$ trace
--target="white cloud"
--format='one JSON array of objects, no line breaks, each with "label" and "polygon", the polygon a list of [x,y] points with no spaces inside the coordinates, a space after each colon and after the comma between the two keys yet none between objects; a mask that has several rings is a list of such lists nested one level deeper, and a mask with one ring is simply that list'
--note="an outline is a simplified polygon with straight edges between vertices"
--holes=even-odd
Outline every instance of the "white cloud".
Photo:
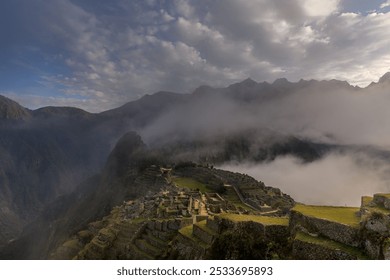
[{"label": "white cloud", "polygon": [[328,16],[333,13],[337,11],[340,3],[340,0],[330,0],[326,1],[310,0],[299,0],[299,1],[303,7],[308,16],[317,17],[321,17]]},{"label": "white cloud", "polygon": [[389,0],[385,2],[380,5],[380,8],[383,9],[390,6],[390,1]]},{"label": "white cloud", "polygon": [[[282,76],[292,80],[303,78],[330,79],[334,78],[347,80],[354,84],[365,85],[378,78],[389,70],[390,13],[370,13],[366,15],[339,12],[339,0],[322,1],[306,0],[282,0],[276,1],[254,0],[197,1],[179,0],[166,2],[152,1],[145,3],[137,1],[126,2],[117,0],[110,3],[110,10],[104,10],[101,5],[91,6],[82,6],[70,0],[55,0],[41,7],[45,16],[41,27],[46,38],[51,38],[69,71],[61,77],[53,74],[52,81],[69,88],[64,93],[102,99],[113,100],[108,104],[119,104],[159,90],[189,92],[201,84],[224,86],[247,77],[260,81],[271,81]],[[98,110],[108,109],[107,103],[102,103]],[[102,93],[97,96],[94,92]]]},{"label": "white cloud", "polygon": [[361,196],[371,196],[375,193],[382,192],[390,192],[389,166],[387,162],[362,154],[331,154],[322,159],[311,163],[304,164],[297,159],[292,157],[286,157],[278,158],[273,162],[255,165],[224,165],[221,168],[247,174],[269,185],[280,188],[284,192],[292,196],[296,200],[308,204],[321,205],[360,206]]},{"label": "white cloud", "polygon": [[180,15],[186,18],[192,18],[194,15],[194,8],[189,1],[185,0],[175,0],[175,4],[176,12]]}]

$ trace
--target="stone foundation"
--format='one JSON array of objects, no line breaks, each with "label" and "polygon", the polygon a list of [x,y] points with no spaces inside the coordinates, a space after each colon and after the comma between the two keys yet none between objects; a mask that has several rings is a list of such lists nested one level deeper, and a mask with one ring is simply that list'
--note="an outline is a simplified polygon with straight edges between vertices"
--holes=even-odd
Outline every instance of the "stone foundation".
[{"label": "stone foundation", "polygon": [[360,245],[361,241],[359,237],[359,228],[357,228],[343,224],[313,217],[305,216],[302,214],[293,210],[292,209],[290,216],[290,224],[289,222],[290,231],[293,233],[298,229],[302,227],[305,228],[308,232],[329,238],[330,239],[344,244],[356,247]]},{"label": "stone foundation", "polygon": [[358,258],[346,252],[340,250],[328,248],[320,245],[302,241],[300,240],[294,240],[292,247],[292,255],[293,259],[308,260],[355,260]]}]

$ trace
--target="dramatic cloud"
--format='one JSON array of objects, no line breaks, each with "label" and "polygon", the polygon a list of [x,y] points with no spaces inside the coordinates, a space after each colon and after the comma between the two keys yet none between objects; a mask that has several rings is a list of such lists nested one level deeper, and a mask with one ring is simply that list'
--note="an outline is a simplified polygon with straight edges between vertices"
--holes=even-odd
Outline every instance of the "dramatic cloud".
[{"label": "dramatic cloud", "polygon": [[225,165],[221,168],[239,172],[246,173],[251,176],[260,180],[271,186],[278,187],[284,192],[290,195],[296,200],[308,204],[321,205],[360,206],[361,196],[365,195],[372,196],[373,193],[384,192],[390,192],[390,175],[389,177],[390,166],[388,162],[362,154],[331,154],[320,160],[312,163],[304,164],[297,159],[292,157],[286,157],[278,158],[271,163],[255,165]]},{"label": "dramatic cloud", "polygon": [[390,6],[390,1],[389,0],[385,2],[380,5],[381,10],[382,9]]},{"label": "dramatic cloud", "polygon": [[[11,91],[20,95],[19,100],[24,104],[32,107],[31,98],[36,95],[38,100],[49,96],[58,103],[73,104],[72,100],[79,99],[96,106],[93,111],[107,109],[159,90],[189,92],[201,84],[216,86],[226,85],[248,77],[260,81],[286,77],[292,80],[307,78],[348,80],[352,84],[365,85],[377,79],[389,70],[390,54],[388,49],[390,34],[390,12],[353,13],[342,9],[343,1],[288,0],[200,1],[177,0],[173,1],[122,1],[53,0],[49,2],[37,0],[19,0],[14,3],[2,3],[0,33],[4,42],[0,48],[4,62],[1,68],[3,91]],[[380,6],[387,7],[387,1]],[[372,6],[373,11],[380,7]]]}]

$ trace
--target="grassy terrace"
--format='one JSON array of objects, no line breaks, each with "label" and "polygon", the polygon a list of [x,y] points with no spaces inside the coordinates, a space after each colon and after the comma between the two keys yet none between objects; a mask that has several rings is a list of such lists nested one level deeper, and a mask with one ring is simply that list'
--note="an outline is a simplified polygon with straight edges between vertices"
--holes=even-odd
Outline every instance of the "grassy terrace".
[{"label": "grassy terrace", "polygon": [[150,233],[146,235],[148,236],[144,238],[147,239],[152,240],[156,243],[160,244],[161,247],[164,247],[168,245],[168,242],[165,241],[155,236]]},{"label": "grassy terrace", "polygon": [[316,218],[323,219],[339,223],[352,226],[357,227],[359,226],[360,218],[356,214],[359,210],[359,208],[353,207],[345,207],[323,206],[316,206],[297,204],[292,210],[300,213],[306,216],[314,217]]},{"label": "grassy terrace", "polygon": [[[371,205],[369,204],[373,201],[373,197],[367,196],[363,196],[362,199],[362,207],[370,211],[375,212],[384,213],[382,214],[388,215],[390,214],[390,210],[385,208],[385,207],[378,205]],[[389,199],[390,198],[390,194],[376,194],[376,196],[387,198]]]},{"label": "grassy terrace", "polygon": [[208,245],[199,239],[192,235],[193,231],[193,226],[191,225],[184,227],[179,230],[179,233],[184,236],[193,241],[199,245],[204,248],[207,248],[208,246]]},{"label": "grassy terrace", "polygon": [[199,190],[203,193],[211,191],[204,185],[204,184],[198,181],[191,178],[185,177],[175,177],[177,178],[173,178],[173,181],[178,187],[183,188],[187,188],[195,190]]},{"label": "grassy terrace", "polygon": [[287,217],[273,217],[261,216],[249,215],[229,214],[225,213],[218,216],[222,218],[230,220],[234,222],[241,222],[250,221],[263,224],[264,225],[277,225],[288,226],[289,220]]},{"label": "grassy terrace", "polygon": [[375,205],[377,206],[365,206],[364,208],[372,212],[378,212],[386,215],[390,215],[390,210],[385,208],[386,207]]},{"label": "grassy terrace", "polygon": [[206,232],[212,235],[216,235],[216,232],[215,232],[211,229],[207,227],[207,222],[208,221],[205,220],[201,221],[195,224],[197,225],[197,226]]},{"label": "grassy terrace", "polygon": [[367,259],[367,256],[366,256],[358,249],[329,239],[321,237],[314,237],[302,232],[298,232],[296,235],[295,239],[305,242],[319,245],[328,248],[345,252],[357,257],[359,259]]},{"label": "grassy terrace", "polygon": [[179,230],[179,233],[187,237],[191,238],[192,236],[193,229],[192,225],[190,225],[185,227],[184,227]]},{"label": "grassy terrace", "polygon": [[137,217],[139,218],[135,218],[130,220],[132,222],[130,223],[137,224],[144,222],[148,220],[147,218]]},{"label": "grassy terrace", "polygon": [[138,247],[133,244],[129,244],[129,245],[131,249],[131,251],[134,251],[139,259],[141,257],[143,259],[149,260],[153,260],[154,258],[145,252],[140,250]]},{"label": "grassy terrace", "polygon": [[377,194],[376,195],[376,196],[383,197],[390,199],[390,194],[388,193],[379,193]]},{"label": "grassy terrace", "polygon": [[367,196],[363,196],[362,199],[362,206],[366,206],[373,201],[373,197]]},{"label": "grassy terrace", "polygon": [[253,209],[242,203],[237,194],[233,188],[234,187],[228,187],[226,188],[226,192],[223,196],[223,197],[237,207],[241,207],[246,210],[251,211],[253,211]]}]

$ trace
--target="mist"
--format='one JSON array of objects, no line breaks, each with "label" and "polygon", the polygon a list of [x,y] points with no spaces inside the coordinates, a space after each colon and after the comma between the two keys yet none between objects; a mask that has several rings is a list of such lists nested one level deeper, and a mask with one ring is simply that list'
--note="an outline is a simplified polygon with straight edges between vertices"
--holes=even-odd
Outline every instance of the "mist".
[{"label": "mist", "polygon": [[360,206],[361,196],[372,196],[374,193],[390,191],[390,166],[389,162],[383,159],[373,157],[364,153],[353,154],[351,153],[331,153],[319,160],[309,163],[304,163],[299,159],[290,156],[284,157],[280,157],[273,161],[268,163],[255,164],[251,163],[237,164],[226,164],[219,167],[220,168],[236,172],[245,173],[257,179],[262,181],[267,185],[280,188],[283,192],[292,196],[295,200],[306,204],[319,205]]},{"label": "mist", "polygon": [[[157,142],[162,145],[168,142],[174,143],[181,140],[209,142],[210,154],[221,147],[216,140],[226,139],[234,135],[242,135],[252,143],[251,151],[252,155],[260,148],[271,147],[273,143],[288,141],[290,135],[309,143],[316,143],[327,145],[331,151],[320,154],[321,159],[305,163],[302,159],[287,155],[271,161],[248,163],[251,159],[233,164],[222,165],[221,168],[247,173],[269,185],[278,187],[298,201],[311,204],[346,205],[359,205],[361,195],[371,195],[376,192],[390,192],[390,161],[386,159],[390,146],[390,111],[387,106],[390,102],[389,80],[383,80],[366,88],[353,87],[344,82],[336,81],[303,81],[296,83],[291,83],[286,80],[279,80],[272,84],[261,84],[253,82],[244,82],[222,89],[215,89],[208,87],[201,87],[187,99],[186,103],[167,112],[142,129],[141,134],[148,144]],[[202,150],[208,150],[203,145]]]},{"label": "mist", "polygon": [[386,123],[390,116],[390,111],[387,106],[390,101],[390,91],[382,85],[378,84],[362,89],[353,87],[340,82],[315,82],[309,81],[298,83],[291,83],[287,81],[282,87],[277,83],[269,84],[266,90],[260,83],[248,88],[245,84],[233,88],[217,89],[205,88],[203,94],[193,94],[187,98],[187,102],[166,112],[145,127],[141,129],[140,133],[145,141],[152,143],[158,141],[175,141],[179,139],[204,139],[219,137],[247,130],[268,131],[275,134],[290,135],[315,142],[342,145],[363,145],[379,147],[386,150],[390,149],[390,126]]}]

